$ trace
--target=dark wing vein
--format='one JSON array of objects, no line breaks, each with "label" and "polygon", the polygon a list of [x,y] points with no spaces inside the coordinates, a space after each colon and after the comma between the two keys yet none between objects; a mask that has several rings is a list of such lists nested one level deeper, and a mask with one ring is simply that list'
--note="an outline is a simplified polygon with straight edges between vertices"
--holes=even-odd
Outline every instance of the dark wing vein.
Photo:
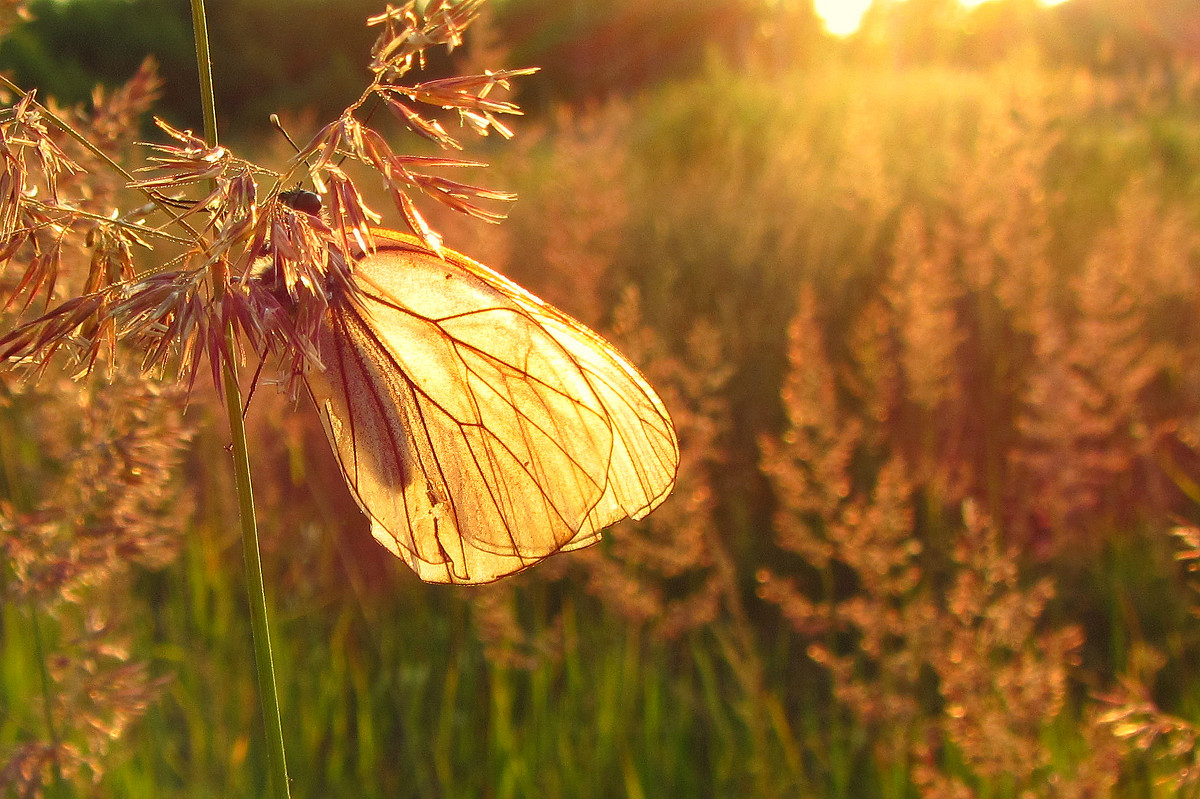
[{"label": "dark wing vein", "polygon": [[[501,391],[479,369],[472,367],[462,351],[467,351],[497,367],[498,378],[508,385],[513,378],[506,370],[515,372],[519,385],[535,384],[553,392],[563,399],[574,404],[579,412],[591,414],[608,426],[612,423],[607,413],[599,413],[565,392],[517,367],[453,336],[438,325],[440,335],[453,344],[458,360],[468,375],[478,378],[481,386],[489,390],[521,424],[516,427],[528,453],[535,450],[534,442],[527,436],[531,429],[544,437],[543,447],[550,447],[570,461],[595,492],[603,492],[606,482],[594,479],[587,471],[587,465],[562,443],[566,439],[555,437],[561,430],[551,430],[524,410],[524,406],[513,401],[514,391]],[[552,475],[537,472],[538,459],[522,460],[520,452],[491,431],[486,424],[460,420],[434,396],[409,380],[409,385],[414,393],[451,419],[464,431],[468,428],[476,429],[508,454],[541,490],[548,507],[567,524],[573,523],[554,504],[555,493],[543,488],[551,483]],[[479,460],[479,453],[472,447],[478,469],[498,508],[513,507],[513,502],[501,502],[494,492],[508,485],[504,474],[495,471],[489,480],[484,466]],[[368,291],[363,297],[378,302],[386,308],[435,325],[437,321],[426,319]],[[385,359],[399,374],[404,374],[404,365],[380,342],[378,346],[380,359]],[[467,391],[472,410],[472,418],[482,419],[478,390]],[[542,401],[547,420],[554,421],[557,415]],[[477,314],[493,311],[519,313],[510,309],[492,308],[477,310]],[[499,546],[517,546],[509,531],[507,541]],[[561,350],[563,356],[574,362],[574,358],[551,339],[552,343]],[[489,467],[494,470],[498,465],[489,457]],[[469,316],[461,313],[460,318]]]}]

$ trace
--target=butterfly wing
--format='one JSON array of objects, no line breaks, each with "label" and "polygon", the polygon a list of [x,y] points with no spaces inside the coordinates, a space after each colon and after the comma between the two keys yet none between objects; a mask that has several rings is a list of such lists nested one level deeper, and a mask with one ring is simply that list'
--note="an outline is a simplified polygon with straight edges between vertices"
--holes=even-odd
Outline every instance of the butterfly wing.
[{"label": "butterfly wing", "polygon": [[355,278],[361,291],[358,302],[336,298],[319,344],[326,371],[308,376],[308,385],[344,474],[377,539],[429,582],[483,583],[520,570],[560,550],[583,547],[597,540],[601,529],[625,517],[641,518],[663,500],[672,488],[678,461],[677,441],[666,409],[643,377],[604,339],[491,270],[453,252],[441,260],[411,236],[376,230],[377,251],[356,263]]}]

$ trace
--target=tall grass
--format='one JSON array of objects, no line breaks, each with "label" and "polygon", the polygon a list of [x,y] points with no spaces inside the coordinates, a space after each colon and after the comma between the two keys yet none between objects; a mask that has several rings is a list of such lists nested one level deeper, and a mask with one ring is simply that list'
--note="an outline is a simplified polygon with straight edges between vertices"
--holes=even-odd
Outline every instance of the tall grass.
[{"label": "tall grass", "polygon": [[[676,495],[646,522],[616,526],[601,544],[482,590],[421,586],[371,541],[312,417],[279,396],[260,396],[247,419],[254,455],[294,795],[559,797],[666,796],[978,797],[1175,795],[1189,780],[1200,691],[1188,668],[1198,653],[1192,594],[1170,530],[1196,516],[1200,462],[1197,283],[1196,84],[1055,74],[1019,63],[984,72],[941,70],[754,75],[713,68],[700,80],[525,126],[518,147],[486,154],[521,201],[501,228],[468,227],[436,216],[449,244],[488,261],[612,337],[661,391],[676,421],[683,455]],[[184,468],[192,512],[175,561],[88,584],[87,608],[121,609],[122,637],[157,699],[113,694],[112,705],[142,719],[91,752],[92,774],[66,772],[59,785],[75,795],[258,796],[266,790],[245,616],[237,585],[232,493],[220,441],[197,434]],[[0,656],[0,742],[7,790],[19,792],[47,777],[32,742],[47,741],[33,624],[56,652],[78,623],[16,602],[28,579],[12,553],[34,528],[5,519],[8,565]],[[68,457],[36,457],[29,397],[12,397],[3,432],[6,514],[60,507]],[[85,739],[84,717],[59,711],[56,739]],[[191,422],[205,431],[210,401],[196,397]],[[145,525],[179,515],[139,506]],[[53,401],[75,407],[85,395],[62,390]],[[52,702],[71,695],[51,672]]]},{"label": "tall grass", "polygon": [[[1184,148],[1161,146],[1162,129],[1181,142],[1200,131],[1178,86],[1048,73],[1019,63],[985,73],[915,70],[889,75],[853,71],[769,80],[714,71],[706,80],[548,126],[540,149],[502,164],[523,196],[510,225],[480,246],[537,287],[536,264],[581,264],[581,281],[612,298],[632,283],[662,354],[641,361],[653,375],[666,364],[711,387],[706,403],[672,395],[684,453],[681,488],[697,477],[706,490],[685,519],[662,518],[672,531],[669,567],[646,551],[655,529],[613,530],[611,545],[577,558],[592,574],[589,588],[636,623],[658,624],[674,601],[698,610],[734,680],[725,687],[755,754],[745,768],[773,772],[755,791],[806,789],[820,795],[1107,795],[1187,772],[1164,745],[1143,760],[1111,704],[1113,682],[1145,684],[1172,707],[1192,707],[1196,690],[1178,671],[1196,647],[1181,575],[1171,564],[1173,519],[1194,515],[1194,339],[1188,310],[1196,289],[1195,205]],[[564,259],[547,231],[571,230],[574,209],[586,210],[592,245]],[[605,216],[591,203],[616,192],[604,169],[630,163],[624,196],[632,210]],[[565,153],[577,167],[572,175],[520,185]],[[603,187],[563,208],[558,184]],[[590,254],[623,240],[599,279]],[[628,330],[629,318],[614,309],[609,329]],[[736,563],[732,581],[714,577],[722,562]],[[698,334],[714,359],[693,361]],[[1147,661],[1167,669],[1169,682],[1143,671]],[[597,219],[618,231],[598,238]],[[564,279],[552,268],[546,287]]]}]

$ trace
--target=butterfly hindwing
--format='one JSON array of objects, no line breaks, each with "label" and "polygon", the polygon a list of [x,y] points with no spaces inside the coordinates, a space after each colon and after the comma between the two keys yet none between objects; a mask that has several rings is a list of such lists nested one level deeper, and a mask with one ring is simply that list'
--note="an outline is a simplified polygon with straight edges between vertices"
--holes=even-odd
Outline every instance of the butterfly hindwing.
[{"label": "butterfly hindwing", "polygon": [[672,486],[679,453],[668,415],[646,380],[604,339],[485,267],[451,252],[443,261],[410,237],[378,230],[379,248],[356,263],[357,301],[339,297],[331,306],[329,328],[319,341],[326,373],[309,377],[309,386],[344,474],[362,509],[370,516],[374,535],[428,581],[484,583],[521,569],[557,551],[592,544],[602,528],[626,516],[641,517],[660,502]]}]

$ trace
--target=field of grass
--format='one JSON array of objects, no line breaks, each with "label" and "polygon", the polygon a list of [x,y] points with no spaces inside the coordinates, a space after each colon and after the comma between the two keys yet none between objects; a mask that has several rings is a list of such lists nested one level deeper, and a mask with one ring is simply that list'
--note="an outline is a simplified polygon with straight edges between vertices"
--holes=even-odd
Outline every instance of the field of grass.
[{"label": "field of grass", "polygon": [[[643,522],[617,525],[596,548],[557,557],[518,577],[482,588],[425,586],[371,540],[310,409],[261,388],[247,416],[293,797],[1134,797],[1200,795],[1195,748],[1200,712],[1194,559],[1200,484],[1200,74],[1111,79],[1014,63],[979,73],[947,69],[746,74],[714,66],[701,78],[584,112],[526,125],[515,143],[486,152],[497,184],[521,194],[508,222],[497,228],[436,216],[449,244],[487,262],[613,338],[663,394],[678,429],[683,459],[675,496]],[[13,796],[260,797],[267,779],[229,459],[216,401],[200,388],[184,413],[176,392],[120,369],[111,387],[50,372],[36,384],[0,373],[0,518],[5,554],[0,622],[0,784]]]}]

